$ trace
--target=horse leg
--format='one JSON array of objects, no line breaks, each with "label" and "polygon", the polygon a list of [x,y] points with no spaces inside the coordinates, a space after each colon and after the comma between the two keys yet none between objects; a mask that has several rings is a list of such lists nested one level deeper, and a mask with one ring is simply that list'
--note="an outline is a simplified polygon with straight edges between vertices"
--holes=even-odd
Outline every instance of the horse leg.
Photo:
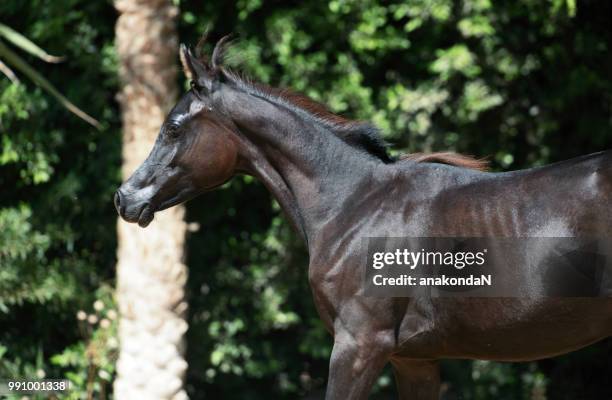
[{"label": "horse leg", "polygon": [[325,400],[363,400],[367,399],[372,386],[387,362],[389,354],[384,347],[372,341],[360,341],[349,334],[336,334],[335,340],[331,357],[328,384]]},{"label": "horse leg", "polygon": [[427,361],[392,358],[391,361],[393,369],[400,400],[438,400],[440,395],[440,380],[439,365],[437,361]]}]

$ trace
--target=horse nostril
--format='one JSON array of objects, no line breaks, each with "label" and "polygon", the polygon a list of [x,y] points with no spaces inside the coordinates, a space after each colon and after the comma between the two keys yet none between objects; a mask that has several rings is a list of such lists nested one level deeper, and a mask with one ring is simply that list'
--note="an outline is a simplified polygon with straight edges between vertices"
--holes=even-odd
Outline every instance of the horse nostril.
[{"label": "horse nostril", "polygon": [[121,193],[118,189],[114,196],[114,205],[118,214],[121,214],[120,210],[121,202]]}]

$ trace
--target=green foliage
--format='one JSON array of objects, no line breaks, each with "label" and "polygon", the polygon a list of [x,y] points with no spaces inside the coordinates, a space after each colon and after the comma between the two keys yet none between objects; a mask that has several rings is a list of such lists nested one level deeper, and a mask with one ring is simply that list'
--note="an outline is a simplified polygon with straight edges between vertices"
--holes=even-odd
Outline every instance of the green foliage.
[{"label": "green foliage", "polygon": [[57,62],[61,61],[61,57],[52,56],[38,46],[27,38],[4,24],[0,24],[0,36],[12,43],[16,46],[29,53],[45,61],[50,62]]},{"label": "green foliage", "polygon": [[117,320],[117,312],[113,295],[113,288],[104,284],[96,292],[96,299],[92,305],[92,309],[89,314],[82,310],[78,311],[76,316],[79,321],[79,328],[82,340],[68,347],[62,353],[51,356],[51,363],[65,370],[65,376],[74,386],[66,398],[76,400],[86,398],[104,399],[111,390],[112,381],[115,371],[115,363],[118,357]]},{"label": "green foliage", "polygon": [[[212,39],[233,31],[240,38],[228,61],[260,81],[301,91],[347,116],[375,122],[395,151],[454,150],[490,158],[496,171],[547,163],[611,147],[612,102],[610,2],[564,0],[496,2],[489,0],[409,0],[400,2],[337,0],[290,3],[241,0],[234,2],[174,1],[180,6],[179,24],[181,40],[195,44],[206,25],[212,27]],[[51,53],[66,56],[63,64],[47,65],[28,54],[23,57],[70,99],[101,119],[101,133],[73,117],[46,93],[27,81],[17,84],[0,79],[0,327],[0,376],[70,377],[77,385],[73,398],[106,397],[114,371],[115,350],[112,294],[108,288],[114,278],[116,219],[110,198],[119,182],[120,144],[115,51],[113,45],[116,14],[111,3],[76,0],[4,1],[0,5],[0,14],[16,30]],[[188,219],[202,227],[189,237],[189,277],[188,388],[192,398],[257,399],[265,398],[292,399],[306,393],[320,393],[325,385],[331,340],[316,315],[307,283],[307,254],[265,189],[251,178],[241,176],[219,191],[197,198],[188,206]],[[559,359],[526,364],[450,361],[443,364],[447,399],[509,399],[582,398],[588,380],[590,398],[604,398],[611,351],[609,342]],[[394,386],[388,369],[378,382],[375,397],[389,396]]]},{"label": "green foliage", "polygon": [[[42,64],[35,58],[42,54],[24,55],[22,61],[35,66],[38,73],[57,85],[57,89],[78,104],[86,104],[89,112],[102,117],[103,131],[98,131],[70,114],[46,92],[24,79],[19,82],[0,79],[0,218],[0,347],[0,377],[38,377],[59,378],[86,372],[82,363],[78,367],[53,357],[71,352],[82,361],[87,360],[80,348],[88,349],[95,335],[84,334],[76,317],[78,310],[92,304],[97,297],[96,290],[114,278],[115,215],[109,200],[119,179],[120,151],[119,119],[113,98],[118,88],[112,53],[114,12],[107,5],[67,0],[62,1],[4,2],[0,5],[0,14],[18,31],[52,53],[66,55],[63,64]],[[103,15],[110,24],[99,24]],[[106,368],[113,368],[110,360]],[[77,390],[88,390],[78,385]]]},{"label": "green foliage", "polygon": [[[64,96],[42,75],[8,47],[0,40],[0,72],[3,72],[5,76],[15,83],[19,82],[15,74],[3,61],[9,64],[24,74],[39,86],[47,91],[61,103],[65,107],[73,113],[92,125],[99,128],[99,122],[84,112],[72,103]],[[3,38],[11,42],[16,46],[39,58],[49,62],[60,62],[61,58],[50,55],[27,38],[4,24],[0,24],[0,38]]]}]

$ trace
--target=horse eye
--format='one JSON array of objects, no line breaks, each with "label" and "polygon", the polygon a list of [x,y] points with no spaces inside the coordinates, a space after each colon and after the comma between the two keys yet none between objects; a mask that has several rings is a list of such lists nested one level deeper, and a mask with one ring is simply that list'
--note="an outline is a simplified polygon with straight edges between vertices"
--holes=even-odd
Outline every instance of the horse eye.
[{"label": "horse eye", "polygon": [[191,89],[193,89],[196,93],[196,94],[202,91],[203,87],[200,85],[195,81],[190,81],[190,85]]},{"label": "horse eye", "polygon": [[170,124],[165,127],[165,131],[166,135],[173,138],[178,136],[179,132],[179,126],[174,124]]}]

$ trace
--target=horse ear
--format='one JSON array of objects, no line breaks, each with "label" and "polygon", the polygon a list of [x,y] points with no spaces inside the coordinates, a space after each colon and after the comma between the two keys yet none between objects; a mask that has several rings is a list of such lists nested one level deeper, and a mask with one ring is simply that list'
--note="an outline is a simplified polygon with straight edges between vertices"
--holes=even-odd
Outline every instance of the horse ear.
[{"label": "horse ear", "polygon": [[196,45],[195,52],[196,57],[201,60],[204,60],[203,48],[206,41],[208,37],[208,35],[210,28],[211,27],[207,26],[204,31],[204,32],[199,40]]},{"label": "horse ear", "polygon": [[201,60],[194,56],[191,50],[188,46],[181,44],[180,49],[180,56],[182,65],[186,75],[191,81],[195,82],[198,86],[210,89],[212,80],[211,75],[207,68]]},{"label": "horse ear", "polygon": [[185,75],[189,80],[193,80],[194,79],[194,75],[192,67],[190,64],[189,59],[189,51],[186,45],[185,44],[181,44],[180,46],[180,50],[179,54],[181,63],[183,68],[183,71]]},{"label": "horse ear", "polygon": [[213,71],[218,72],[222,65],[229,43],[231,42],[232,36],[230,33],[229,35],[223,36],[217,43],[213,51],[211,59],[211,64]]}]

